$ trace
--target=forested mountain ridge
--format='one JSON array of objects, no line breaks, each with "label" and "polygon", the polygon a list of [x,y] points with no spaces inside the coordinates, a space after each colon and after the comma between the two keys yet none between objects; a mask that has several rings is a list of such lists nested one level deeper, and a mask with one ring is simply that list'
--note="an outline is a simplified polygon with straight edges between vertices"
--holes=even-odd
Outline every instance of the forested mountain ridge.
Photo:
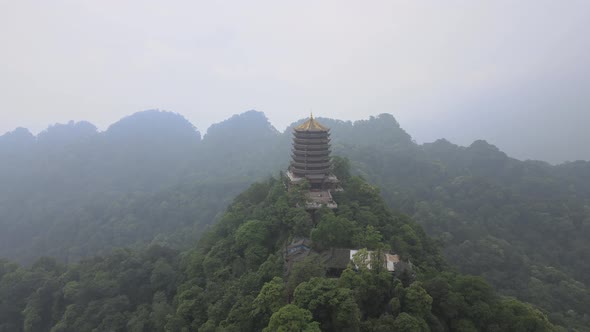
[{"label": "forested mountain ridge", "polygon": [[[75,261],[83,257],[106,253],[115,247],[133,246],[139,248],[151,243],[186,249],[233,197],[254,181],[286,168],[291,141],[290,129],[281,134],[272,127],[262,113],[250,111],[234,117],[212,128],[202,139],[192,125],[177,115],[153,111],[135,114],[124,121],[129,126],[152,119],[152,125],[137,125],[144,131],[128,128],[129,137],[115,135],[114,129],[100,133],[90,124],[65,124],[51,141],[32,136],[26,130],[20,129],[0,137],[0,179],[4,185],[0,187],[0,256],[31,262],[40,255],[47,254],[65,261]],[[552,320],[564,326],[590,326],[587,309],[590,304],[588,286],[590,247],[590,163],[581,161],[552,166],[544,162],[514,160],[486,142],[479,141],[463,148],[444,140],[417,145],[390,114],[383,115],[355,122],[320,119],[332,132],[333,154],[347,157],[351,162],[353,172],[378,185],[388,205],[410,215],[443,244],[448,262],[464,272],[483,276],[502,292],[536,304],[548,311]],[[69,141],[63,138],[68,128],[73,132]]]},{"label": "forested mountain ridge", "polygon": [[[255,184],[237,197],[217,223],[204,235],[194,249],[181,253],[154,245],[142,251],[118,250],[108,256],[89,259],[65,267],[48,258],[42,258],[29,268],[20,268],[13,264],[0,262],[0,331],[260,331],[433,331],[558,331],[539,310],[516,300],[499,296],[480,278],[461,275],[448,269],[432,240],[407,216],[391,213],[379,196],[378,190],[357,177],[349,177],[345,167],[341,167],[339,173],[345,192],[335,195],[340,205],[338,211],[320,210],[315,226],[306,210],[296,207],[303,196],[295,191],[287,192],[283,177]],[[327,278],[320,256],[312,255],[294,265],[289,274],[284,273],[283,247],[295,236],[311,236],[315,245],[366,248],[379,251],[391,249],[407,261],[412,260],[411,268],[393,275],[374,263],[371,268],[359,258],[356,270],[350,264],[338,278]]]},{"label": "forested mountain ridge", "polygon": [[[590,304],[589,268],[590,247],[587,240],[590,236],[590,162],[580,161],[553,166],[540,161],[520,161],[509,157],[494,146],[484,141],[477,141],[467,147],[460,147],[443,139],[429,144],[417,145],[408,140],[397,122],[388,114],[365,121],[350,123],[324,121],[332,128],[335,153],[350,158],[354,169],[370,181],[379,185],[388,204],[414,217],[428,233],[438,238],[444,245],[444,251],[449,262],[464,272],[483,276],[502,292],[539,305],[549,311],[552,319],[568,326],[580,322],[590,330],[590,319],[587,309]],[[372,122],[381,122],[365,133],[369,139],[363,140],[361,134],[350,140],[350,134],[340,136],[338,132],[346,132],[360,124],[365,126]],[[370,143],[383,127],[387,127],[399,137],[376,146]],[[345,126],[344,130],[339,130],[339,125]]]},{"label": "forested mountain ridge", "polygon": [[[211,223],[235,195],[261,176],[271,174],[253,166],[241,167],[223,162],[225,155],[214,158],[196,129],[180,115],[156,111],[148,111],[135,114],[114,124],[104,132],[97,132],[95,127],[85,123],[71,123],[54,126],[34,137],[25,128],[0,136],[0,228],[0,256],[29,263],[41,255],[53,256],[62,261],[75,261],[83,257],[107,253],[114,247],[142,246],[153,241],[176,247],[189,243],[179,238],[190,234],[194,240],[199,227]],[[220,126],[219,135],[231,132]],[[251,132],[256,135],[260,133],[258,129]],[[227,120],[230,125],[237,121]]]}]

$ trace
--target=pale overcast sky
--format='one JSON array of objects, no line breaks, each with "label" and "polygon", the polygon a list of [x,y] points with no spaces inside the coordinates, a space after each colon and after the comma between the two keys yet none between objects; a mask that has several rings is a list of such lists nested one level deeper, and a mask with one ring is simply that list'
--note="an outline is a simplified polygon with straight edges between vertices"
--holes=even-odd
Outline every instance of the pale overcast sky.
[{"label": "pale overcast sky", "polygon": [[516,157],[552,160],[590,159],[588,124],[590,120],[590,1],[514,1],[266,1],[29,1],[5,0],[0,3],[0,134],[22,125],[35,133],[54,123],[85,119],[104,129],[122,117],[141,110],[158,108],[183,114],[203,132],[211,124],[250,109],[262,110],[279,130],[312,111],[318,116],[355,120],[385,112],[393,114],[418,143],[444,137],[462,145],[483,137]]}]

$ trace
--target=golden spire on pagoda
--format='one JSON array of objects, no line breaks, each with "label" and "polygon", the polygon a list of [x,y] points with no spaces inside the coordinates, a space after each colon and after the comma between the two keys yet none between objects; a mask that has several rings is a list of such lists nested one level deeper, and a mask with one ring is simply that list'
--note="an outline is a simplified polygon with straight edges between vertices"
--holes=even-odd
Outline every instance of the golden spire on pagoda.
[{"label": "golden spire on pagoda", "polygon": [[330,130],[319,123],[319,122],[314,119],[313,114],[314,113],[310,113],[310,117],[307,121],[300,125],[296,127],[295,126],[295,130],[300,131],[326,131]]}]

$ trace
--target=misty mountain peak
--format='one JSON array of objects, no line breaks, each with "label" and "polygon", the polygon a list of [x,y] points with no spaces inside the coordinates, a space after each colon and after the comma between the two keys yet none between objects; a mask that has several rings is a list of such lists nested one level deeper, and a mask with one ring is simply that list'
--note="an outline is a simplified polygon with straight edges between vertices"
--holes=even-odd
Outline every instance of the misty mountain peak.
[{"label": "misty mountain peak", "polygon": [[372,141],[385,145],[402,146],[407,146],[414,145],[412,138],[400,125],[393,115],[385,113],[383,113],[375,117],[371,116],[368,120],[359,120],[354,122],[355,129],[370,133]]},{"label": "misty mountain peak", "polygon": [[[396,127],[401,128],[399,123],[392,114],[388,113],[381,113],[375,118],[377,119],[385,122]],[[369,119],[374,119],[374,117],[372,117]]]},{"label": "misty mountain peak", "polygon": [[451,142],[444,138],[435,141],[431,143],[425,143],[422,145],[422,149],[427,152],[436,156],[444,159],[450,156],[461,152],[464,148],[457,145]]},{"label": "misty mountain peak", "polygon": [[4,133],[6,134],[0,136],[0,146],[4,145],[6,146],[10,146],[14,148],[21,148],[28,145],[34,144],[35,138],[27,128],[19,127],[14,130],[10,132]]},{"label": "misty mountain peak", "polygon": [[155,138],[167,136],[174,137],[185,137],[194,140],[199,141],[201,137],[200,133],[193,124],[181,115],[176,113],[157,110],[145,110],[123,118],[109,127],[106,133],[113,137],[118,138],[126,137],[138,139],[143,138],[151,140]]},{"label": "misty mountain peak", "polygon": [[478,151],[501,152],[495,145],[489,143],[485,140],[475,140],[468,148],[469,150]]},{"label": "misty mountain peak", "polygon": [[235,114],[230,118],[219,123],[211,125],[207,131],[204,140],[219,139],[225,137],[239,137],[246,140],[249,137],[268,137],[277,136],[279,133],[272,125],[264,113],[255,110],[251,110],[240,114]]},{"label": "misty mountain peak", "polygon": [[38,142],[44,144],[48,143],[51,144],[61,144],[73,142],[85,138],[90,137],[97,134],[97,127],[86,121],[75,122],[70,120],[67,124],[60,124],[58,123],[51,126],[37,136]]},{"label": "misty mountain peak", "polygon": [[506,162],[510,159],[507,155],[494,145],[489,143],[484,140],[476,140],[468,147],[465,150],[470,157],[475,161],[480,162],[487,162],[496,161],[502,163]]},{"label": "misty mountain peak", "polygon": [[8,140],[9,139],[13,140],[30,139],[34,139],[34,135],[26,128],[20,127],[18,127],[12,131],[8,132],[3,135],[0,136],[0,139],[4,139]]},{"label": "misty mountain peak", "polygon": [[440,138],[442,139],[438,139],[432,143],[428,143],[437,146],[446,146],[450,147],[450,146],[454,147],[458,147],[457,145],[451,142],[445,138]]}]

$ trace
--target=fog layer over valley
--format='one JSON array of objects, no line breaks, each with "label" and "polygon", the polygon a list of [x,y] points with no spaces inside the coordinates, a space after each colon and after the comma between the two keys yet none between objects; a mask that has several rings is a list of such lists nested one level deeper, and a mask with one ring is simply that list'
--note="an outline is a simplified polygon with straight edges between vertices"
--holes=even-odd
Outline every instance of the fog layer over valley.
[{"label": "fog layer over valley", "polygon": [[[0,137],[0,257],[31,266],[41,255],[55,257],[58,262],[72,263],[86,257],[107,254],[120,247],[144,248],[155,244],[183,251],[193,247],[197,240],[218,218],[235,196],[254,182],[278,176],[287,167],[290,157],[291,129],[281,133],[273,127],[263,113],[250,111],[211,126],[204,136],[179,114],[156,111],[144,111],[125,118],[100,133],[91,123],[81,122],[55,125],[35,137],[25,129],[19,128]],[[444,140],[418,145],[390,114],[383,114],[366,120],[351,122],[319,118],[331,130],[333,155],[349,159],[351,171],[377,186],[389,206],[414,218],[441,246],[449,264],[466,273],[483,276],[500,292],[533,303],[547,312],[552,322],[565,326],[581,326],[589,323],[590,286],[590,243],[590,163],[583,161],[565,163],[555,166],[539,161],[521,161],[511,158],[488,142],[476,141],[465,148]]]}]

